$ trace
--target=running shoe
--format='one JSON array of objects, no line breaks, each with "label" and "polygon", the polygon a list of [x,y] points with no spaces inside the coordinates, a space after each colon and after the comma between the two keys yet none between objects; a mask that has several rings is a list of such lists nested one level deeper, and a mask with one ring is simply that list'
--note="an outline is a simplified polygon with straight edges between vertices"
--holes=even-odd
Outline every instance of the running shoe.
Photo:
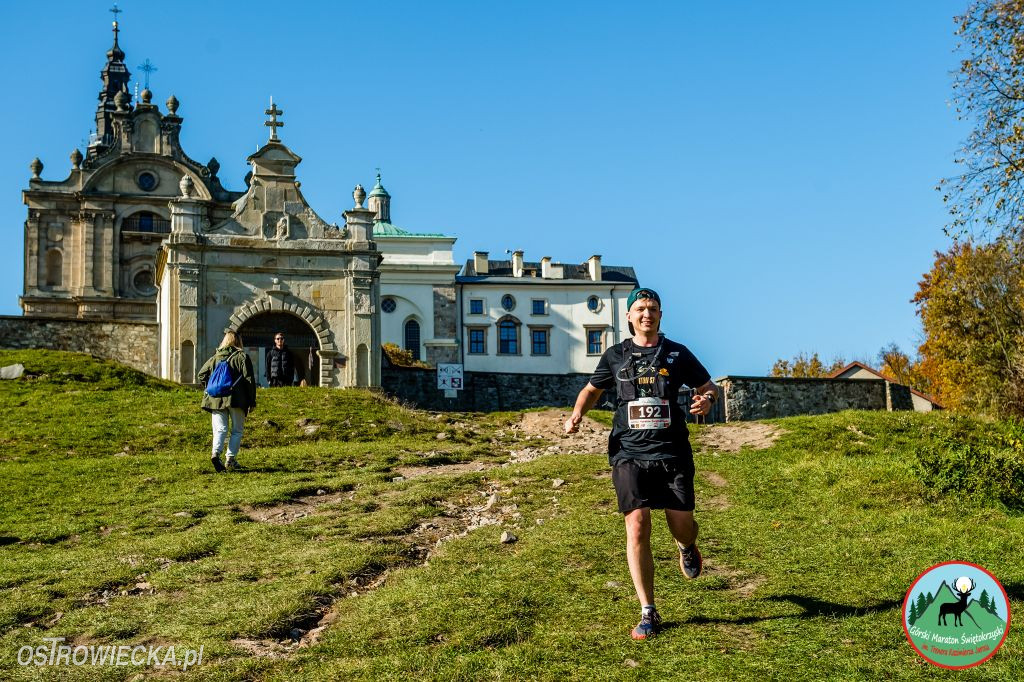
[{"label": "running shoe", "polygon": [[631,633],[632,640],[644,640],[653,638],[658,633],[661,623],[661,619],[656,610],[647,615],[643,615],[639,624],[634,627]]},{"label": "running shoe", "polygon": [[211,461],[214,468],[218,473],[226,471],[226,467],[224,465],[221,461],[219,456],[215,455],[211,457]]},{"label": "running shoe", "polygon": [[695,542],[688,547],[683,547],[681,544],[677,543],[680,555],[680,568],[685,577],[691,579],[695,579],[702,573],[702,556]]},{"label": "running shoe", "polygon": [[242,469],[242,468],[238,463],[235,458],[228,458],[226,461],[226,466],[227,470],[232,471],[238,471]]}]

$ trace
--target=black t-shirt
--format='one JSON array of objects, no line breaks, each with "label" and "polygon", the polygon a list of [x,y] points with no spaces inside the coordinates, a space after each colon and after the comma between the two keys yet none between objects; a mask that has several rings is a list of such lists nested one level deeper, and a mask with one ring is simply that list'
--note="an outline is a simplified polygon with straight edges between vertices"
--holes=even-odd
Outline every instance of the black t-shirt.
[{"label": "black t-shirt", "polygon": [[[612,432],[609,438],[609,456],[612,463],[625,459],[657,460],[692,456],[683,408],[678,403],[678,392],[683,385],[693,388],[701,386],[711,380],[708,371],[685,346],[662,337],[657,346],[648,348],[634,345],[631,339],[611,347],[603,354],[589,382],[595,387],[604,390],[615,389],[616,395]],[[636,398],[657,396],[669,401],[670,427],[657,429],[630,428],[628,413],[630,393]],[[658,376],[663,383],[659,392],[654,381]],[[627,380],[633,386],[623,386]]]}]

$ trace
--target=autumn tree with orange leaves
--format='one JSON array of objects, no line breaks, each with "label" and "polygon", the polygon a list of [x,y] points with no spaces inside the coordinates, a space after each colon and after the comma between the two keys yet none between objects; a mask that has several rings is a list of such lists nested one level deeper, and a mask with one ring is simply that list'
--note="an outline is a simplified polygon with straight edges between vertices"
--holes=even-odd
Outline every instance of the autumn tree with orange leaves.
[{"label": "autumn tree with orange leaves", "polygon": [[919,351],[921,357],[918,369],[940,401],[948,407],[1003,416],[1024,416],[1024,250],[1012,240],[1001,239],[989,244],[977,245],[968,240],[956,243],[948,252],[938,253],[932,270],[925,275],[913,300],[917,306],[926,338]]}]

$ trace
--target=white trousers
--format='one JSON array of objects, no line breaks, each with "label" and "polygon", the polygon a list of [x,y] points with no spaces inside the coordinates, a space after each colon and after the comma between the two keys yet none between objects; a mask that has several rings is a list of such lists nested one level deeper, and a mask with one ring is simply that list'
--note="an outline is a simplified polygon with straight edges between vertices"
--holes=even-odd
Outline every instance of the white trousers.
[{"label": "white trousers", "polygon": [[228,422],[230,412],[230,438],[227,445],[227,459],[234,459],[238,453],[243,432],[245,416],[245,410],[241,408],[228,408],[230,409],[212,411],[213,447],[212,453],[214,457],[219,457],[224,448],[228,433],[229,426]]}]

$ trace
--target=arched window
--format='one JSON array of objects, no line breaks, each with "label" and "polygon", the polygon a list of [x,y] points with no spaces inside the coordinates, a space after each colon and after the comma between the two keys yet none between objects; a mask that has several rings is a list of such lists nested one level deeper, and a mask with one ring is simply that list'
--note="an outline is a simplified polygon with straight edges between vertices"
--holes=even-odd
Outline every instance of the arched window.
[{"label": "arched window", "polygon": [[62,261],[63,263],[62,253],[57,249],[50,249],[46,255],[46,277],[45,281],[47,286],[58,287],[62,286]]},{"label": "arched window", "polygon": [[520,327],[519,321],[509,315],[498,322],[498,355],[518,355],[520,351],[519,333]]},{"label": "arched window", "polygon": [[420,325],[416,320],[412,319],[405,322],[404,333],[404,346],[405,350],[410,351],[414,360],[420,360]]}]

